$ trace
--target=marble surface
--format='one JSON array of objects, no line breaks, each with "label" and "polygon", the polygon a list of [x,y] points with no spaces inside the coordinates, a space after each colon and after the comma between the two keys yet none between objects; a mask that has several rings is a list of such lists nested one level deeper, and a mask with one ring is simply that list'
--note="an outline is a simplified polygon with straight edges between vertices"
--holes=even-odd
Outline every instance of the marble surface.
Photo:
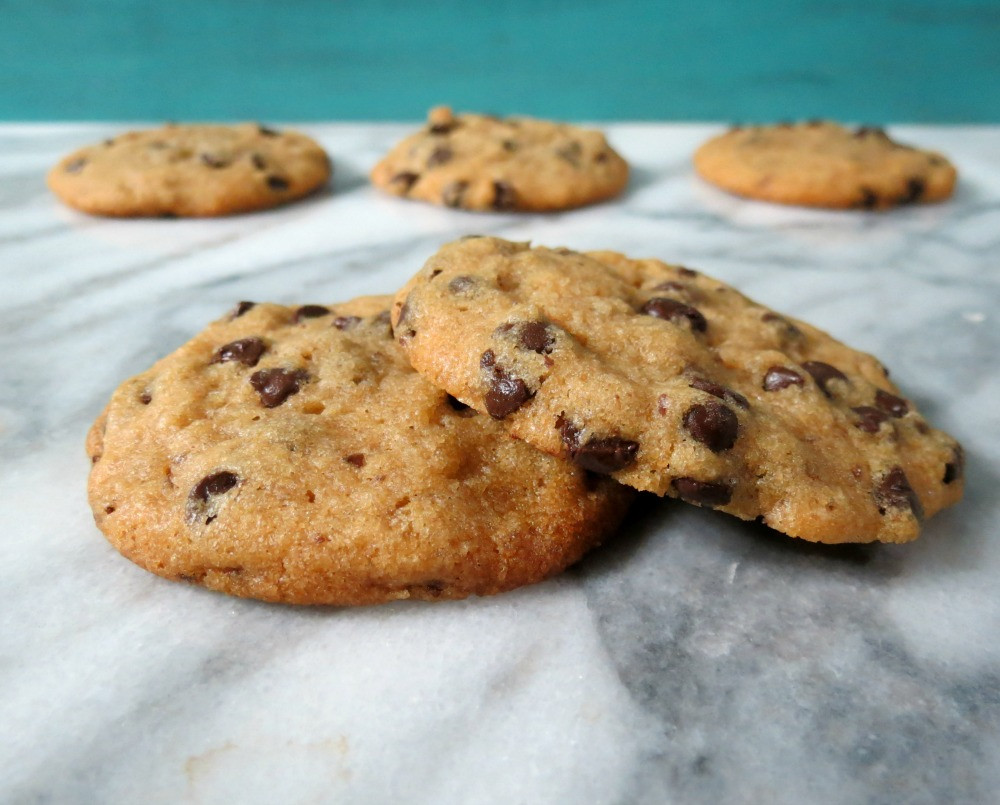
[{"label": "marble surface", "polygon": [[[636,167],[628,194],[613,203],[559,215],[468,214],[381,197],[366,183],[366,170],[404,130],[398,126],[322,125],[308,127],[335,155],[333,191],[280,211],[215,221],[89,219],[62,207],[46,192],[42,174],[59,154],[117,131],[115,126],[0,126],[0,517],[6,529],[0,547],[0,801],[16,803],[152,802],[719,803],[996,802],[1000,779],[1000,646],[999,407],[1000,128],[898,128],[895,132],[952,154],[964,177],[953,202],[884,214],[834,213],[771,206],[730,198],[693,178],[688,156],[711,126],[611,125],[607,131]],[[321,302],[395,289],[444,241],[471,232],[668,259],[697,267],[883,358],[902,388],[934,423],[958,436],[969,452],[966,500],[928,522],[920,540],[907,546],[816,547],[680,502],[644,498],[611,541],[561,578],[499,597],[440,604],[403,603],[364,609],[298,609],[233,599],[151,576],[115,554],[94,526],[85,499],[84,433],[115,385],[183,342],[239,299]]]}]

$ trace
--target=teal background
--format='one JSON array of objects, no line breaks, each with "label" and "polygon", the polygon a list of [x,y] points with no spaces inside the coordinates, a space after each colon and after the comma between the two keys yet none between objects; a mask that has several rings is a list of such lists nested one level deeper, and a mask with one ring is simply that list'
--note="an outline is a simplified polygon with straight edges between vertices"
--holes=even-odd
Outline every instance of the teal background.
[{"label": "teal background", "polygon": [[174,119],[383,120],[420,118],[432,104],[448,103],[460,109],[581,119],[749,121],[822,116],[865,122],[1000,122],[1000,0],[716,0],[673,2],[646,0],[551,0],[322,2],[318,0],[159,0],[0,0],[0,120]]}]

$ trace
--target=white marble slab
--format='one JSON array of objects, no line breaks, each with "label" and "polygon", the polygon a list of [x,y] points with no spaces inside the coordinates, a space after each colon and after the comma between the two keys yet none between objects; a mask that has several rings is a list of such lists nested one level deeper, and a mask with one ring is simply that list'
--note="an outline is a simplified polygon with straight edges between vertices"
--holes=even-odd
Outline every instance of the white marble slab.
[{"label": "white marble slab", "polygon": [[[620,201],[555,216],[471,214],[398,201],[375,193],[364,177],[375,160],[408,126],[333,125],[308,127],[336,157],[334,191],[280,211],[213,221],[91,219],[61,207],[44,188],[43,172],[63,151],[118,132],[118,126],[0,126],[0,475],[0,801],[22,803],[337,803],[995,802],[1000,785],[1000,516],[1000,379],[1000,128],[898,128],[895,133],[949,153],[963,174],[952,202],[882,214],[820,212],[752,203],[727,196],[694,179],[688,156],[711,126],[609,125],[611,139],[637,167],[629,193]],[[304,610],[243,601],[155,578],[118,556],[95,529],[85,499],[84,433],[115,385],[183,342],[239,299],[319,303],[395,289],[444,241],[471,232],[659,257],[697,267],[881,357],[903,389],[937,425],[955,434],[968,448],[967,500],[928,522],[921,540],[907,546],[814,547],[720,515],[669,501],[644,500],[611,542],[559,579],[492,599],[436,604],[407,603],[353,610]]]}]

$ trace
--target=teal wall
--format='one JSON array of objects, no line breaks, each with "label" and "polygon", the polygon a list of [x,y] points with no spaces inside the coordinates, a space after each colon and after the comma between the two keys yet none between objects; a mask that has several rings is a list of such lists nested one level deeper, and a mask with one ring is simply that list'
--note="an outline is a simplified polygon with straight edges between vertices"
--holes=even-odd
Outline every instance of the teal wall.
[{"label": "teal wall", "polygon": [[583,119],[757,120],[825,116],[857,121],[1000,122],[1000,0],[620,0],[475,0],[338,2],[311,0],[0,0],[0,119],[267,119],[272,120],[415,119],[434,103],[446,102],[463,109]]}]

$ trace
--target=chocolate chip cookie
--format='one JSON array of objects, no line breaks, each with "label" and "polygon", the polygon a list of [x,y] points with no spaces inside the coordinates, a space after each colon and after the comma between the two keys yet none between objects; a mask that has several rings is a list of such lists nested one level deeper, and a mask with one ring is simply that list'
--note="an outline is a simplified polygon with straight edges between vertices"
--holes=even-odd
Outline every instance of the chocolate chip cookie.
[{"label": "chocolate chip cookie", "polygon": [[375,166],[371,173],[372,183],[391,194],[455,208],[483,211],[545,211],[565,209],[593,203],[620,194],[628,180],[628,164],[609,146],[602,133],[553,122],[521,117],[500,118],[487,115],[469,114],[454,115],[446,106],[431,109],[425,129],[403,140]]},{"label": "chocolate chip cookie", "polygon": [[956,182],[956,170],[943,155],[896,142],[882,129],[868,126],[850,129],[828,121],[811,121],[806,123],[737,127],[702,144],[694,156],[695,169],[705,180],[734,194],[777,203],[831,208],[884,209],[908,204],[940,201],[951,196]]},{"label": "chocolate chip cookie", "polygon": [[390,335],[388,297],[360,299],[343,305],[290,307],[244,303],[175,352],[120,387],[90,432],[87,447],[93,461],[88,494],[98,526],[122,554],[153,573],[241,596],[300,604],[366,604],[406,598],[433,599],[493,594],[544,579],[577,560],[616,526],[633,492],[509,437],[503,426],[435,388],[412,369]]},{"label": "chocolate chip cookie", "polygon": [[91,214],[118,217],[167,216],[218,216],[271,208],[302,197],[325,185],[331,174],[331,162],[322,148],[309,137],[293,131],[279,131],[257,124],[233,125],[168,125],[157,130],[134,131],[79,150],[62,159],[48,174],[48,183],[53,192],[68,205]]},{"label": "chocolate chip cookie", "polygon": [[399,293],[393,307],[394,334],[419,372],[466,404],[504,423],[516,437],[592,472],[606,474],[632,486],[762,522],[789,535],[822,542],[909,541],[917,536],[921,520],[962,497],[962,450],[954,439],[932,428],[889,379],[879,360],[843,345],[816,328],[763,307],[724,284],[688,268],[606,252],[579,253],[478,236],[444,246]]}]

